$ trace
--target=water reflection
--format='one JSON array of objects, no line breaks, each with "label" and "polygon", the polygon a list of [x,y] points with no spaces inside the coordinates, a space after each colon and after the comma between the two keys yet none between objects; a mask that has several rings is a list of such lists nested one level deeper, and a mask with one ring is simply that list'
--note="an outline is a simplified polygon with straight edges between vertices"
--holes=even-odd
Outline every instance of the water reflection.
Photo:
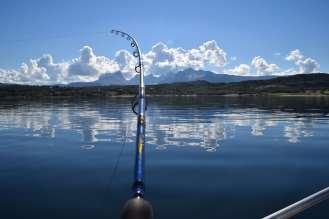
[{"label": "water reflection", "polygon": [[313,122],[312,119],[308,118],[307,118],[303,120],[300,118],[299,118],[294,121],[290,121],[290,124],[287,124],[284,129],[284,136],[289,139],[287,140],[291,143],[298,143],[302,138],[306,138],[314,136],[313,126]]},{"label": "water reflection", "polygon": [[[308,138],[316,136],[315,127],[316,120],[328,125],[327,113],[322,110],[314,111],[314,104],[311,112],[291,110],[291,105],[288,111],[272,107],[254,106],[247,104],[237,105],[231,102],[217,101],[218,104],[171,104],[158,102],[153,100],[150,105],[147,117],[147,143],[158,150],[165,150],[172,147],[198,147],[211,153],[219,149],[227,140],[243,136],[242,139],[248,138],[258,139],[265,138],[283,138],[287,143],[296,144]],[[20,104],[4,103],[0,104],[0,131],[8,135],[20,132],[28,136],[47,138],[58,138],[58,132],[65,132],[80,139],[82,149],[93,149],[96,142],[122,142],[125,136],[128,142],[134,142],[135,138],[136,120],[134,115],[130,110],[129,100],[110,100],[106,102],[53,103],[36,103]]]}]

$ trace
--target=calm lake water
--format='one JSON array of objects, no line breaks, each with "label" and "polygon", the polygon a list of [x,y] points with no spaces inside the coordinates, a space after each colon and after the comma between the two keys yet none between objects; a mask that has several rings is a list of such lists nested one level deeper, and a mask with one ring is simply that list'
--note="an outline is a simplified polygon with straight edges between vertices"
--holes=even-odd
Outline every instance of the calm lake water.
[{"label": "calm lake water", "polygon": [[[153,203],[156,219],[245,218],[259,218],[286,206],[329,185],[329,98],[317,97],[199,97],[163,97],[150,99],[147,113],[146,162],[147,185],[146,198]],[[29,102],[16,101],[0,102],[0,218],[18,219],[27,218],[89,218],[105,219],[119,218],[121,208],[125,201],[131,194],[135,140],[136,119],[130,108],[130,98],[81,101]],[[329,218],[329,202],[327,201],[303,213],[295,218]],[[119,164],[114,172],[116,162]],[[121,151],[122,155],[118,162]]]}]

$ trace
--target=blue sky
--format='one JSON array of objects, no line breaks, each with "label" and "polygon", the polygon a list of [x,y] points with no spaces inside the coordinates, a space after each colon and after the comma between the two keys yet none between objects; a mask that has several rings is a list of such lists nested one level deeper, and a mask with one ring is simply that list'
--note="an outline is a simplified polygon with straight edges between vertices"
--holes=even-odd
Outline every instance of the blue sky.
[{"label": "blue sky", "polygon": [[[329,16],[329,1],[323,0],[237,0],[189,1],[185,0],[151,1],[116,1],[104,0],[85,1],[69,0],[43,1],[35,0],[27,1],[9,0],[0,2],[0,68],[2,72],[14,70],[19,71],[22,62],[28,63],[32,59],[38,60],[44,54],[51,54],[54,63],[74,62],[75,58],[79,59],[81,49],[85,46],[92,48],[92,53],[98,56],[114,57],[117,50],[129,48],[126,42],[108,35],[108,30],[112,28],[118,28],[133,34],[140,42],[143,51],[148,52],[159,42],[163,42],[169,48],[176,48],[181,47],[187,50],[198,47],[208,41],[214,40],[219,48],[224,51],[227,59],[222,65],[211,66],[212,61],[206,60],[204,67],[220,73],[224,72],[229,73],[234,71],[229,71],[242,64],[250,66],[249,74],[264,70],[263,64],[275,64],[273,72],[279,74],[283,72],[299,72],[303,61],[306,66],[308,61],[321,72],[329,72],[329,30],[328,26]],[[303,59],[287,59],[288,54],[296,49],[303,55]],[[257,60],[252,64],[254,57],[263,58]],[[266,74],[273,73],[267,68]],[[305,60],[309,58],[316,62]]]}]

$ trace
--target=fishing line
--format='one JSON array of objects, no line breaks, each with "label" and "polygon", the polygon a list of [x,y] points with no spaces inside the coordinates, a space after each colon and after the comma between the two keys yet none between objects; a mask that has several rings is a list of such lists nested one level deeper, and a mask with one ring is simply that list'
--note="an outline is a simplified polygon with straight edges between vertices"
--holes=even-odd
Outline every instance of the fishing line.
[{"label": "fishing line", "polygon": [[123,136],[122,139],[121,149],[119,153],[118,157],[116,161],[113,169],[112,172],[110,179],[110,183],[109,185],[111,190],[114,180],[114,178],[116,174],[119,164],[125,148],[127,140],[127,132],[128,128],[126,127],[127,128],[123,129],[124,134],[121,136]]},{"label": "fishing line", "polygon": [[[123,155],[124,151],[127,141],[127,137],[128,127],[124,128],[122,128],[122,134],[123,132],[121,139],[122,139],[121,148],[116,161],[115,162],[114,166],[110,175],[109,183],[109,187],[107,187],[108,191],[106,194],[110,194],[110,196],[109,200],[111,200],[115,201],[114,197],[112,193],[114,190],[112,187],[114,183],[114,181],[119,165],[121,158]],[[101,202],[101,204],[102,208],[106,209],[106,211],[110,210],[109,206],[108,205],[108,201],[103,201],[105,202]]]}]

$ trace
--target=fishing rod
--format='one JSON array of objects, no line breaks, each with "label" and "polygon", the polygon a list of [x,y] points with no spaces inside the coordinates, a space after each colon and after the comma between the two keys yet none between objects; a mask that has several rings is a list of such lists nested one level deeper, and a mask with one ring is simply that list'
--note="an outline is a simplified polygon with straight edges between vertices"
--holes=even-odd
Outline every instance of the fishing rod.
[{"label": "fishing rod", "polygon": [[303,212],[307,209],[312,207],[328,199],[329,197],[329,187],[326,188],[303,199],[280,210],[265,217],[262,219],[287,219],[292,217],[299,213]]},{"label": "fishing rod", "polygon": [[[134,175],[134,180],[132,188],[133,190],[133,197],[126,202],[123,209],[121,216],[122,219],[153,219],[153,211],[152,207],[150,203],[144,199],[145,187],[144,176],[145,178],[145,118],[146,104],[145,91],[144,76],[144,72],[141,53],[139,46],[137,42],[133,37],[126,33],[122,31],[116,30],[111,30],[111,33],[122,37],[129,41],[132,48],[134,48],[133,55],[137,60],[137,64],[135,67],[135,71],[139,76],[139,88],[137,97],[132,105],[132,110],[137,116],[137,123],[136,146],[135,158]],[[138,111],[134,110],[138,105]]]}]

